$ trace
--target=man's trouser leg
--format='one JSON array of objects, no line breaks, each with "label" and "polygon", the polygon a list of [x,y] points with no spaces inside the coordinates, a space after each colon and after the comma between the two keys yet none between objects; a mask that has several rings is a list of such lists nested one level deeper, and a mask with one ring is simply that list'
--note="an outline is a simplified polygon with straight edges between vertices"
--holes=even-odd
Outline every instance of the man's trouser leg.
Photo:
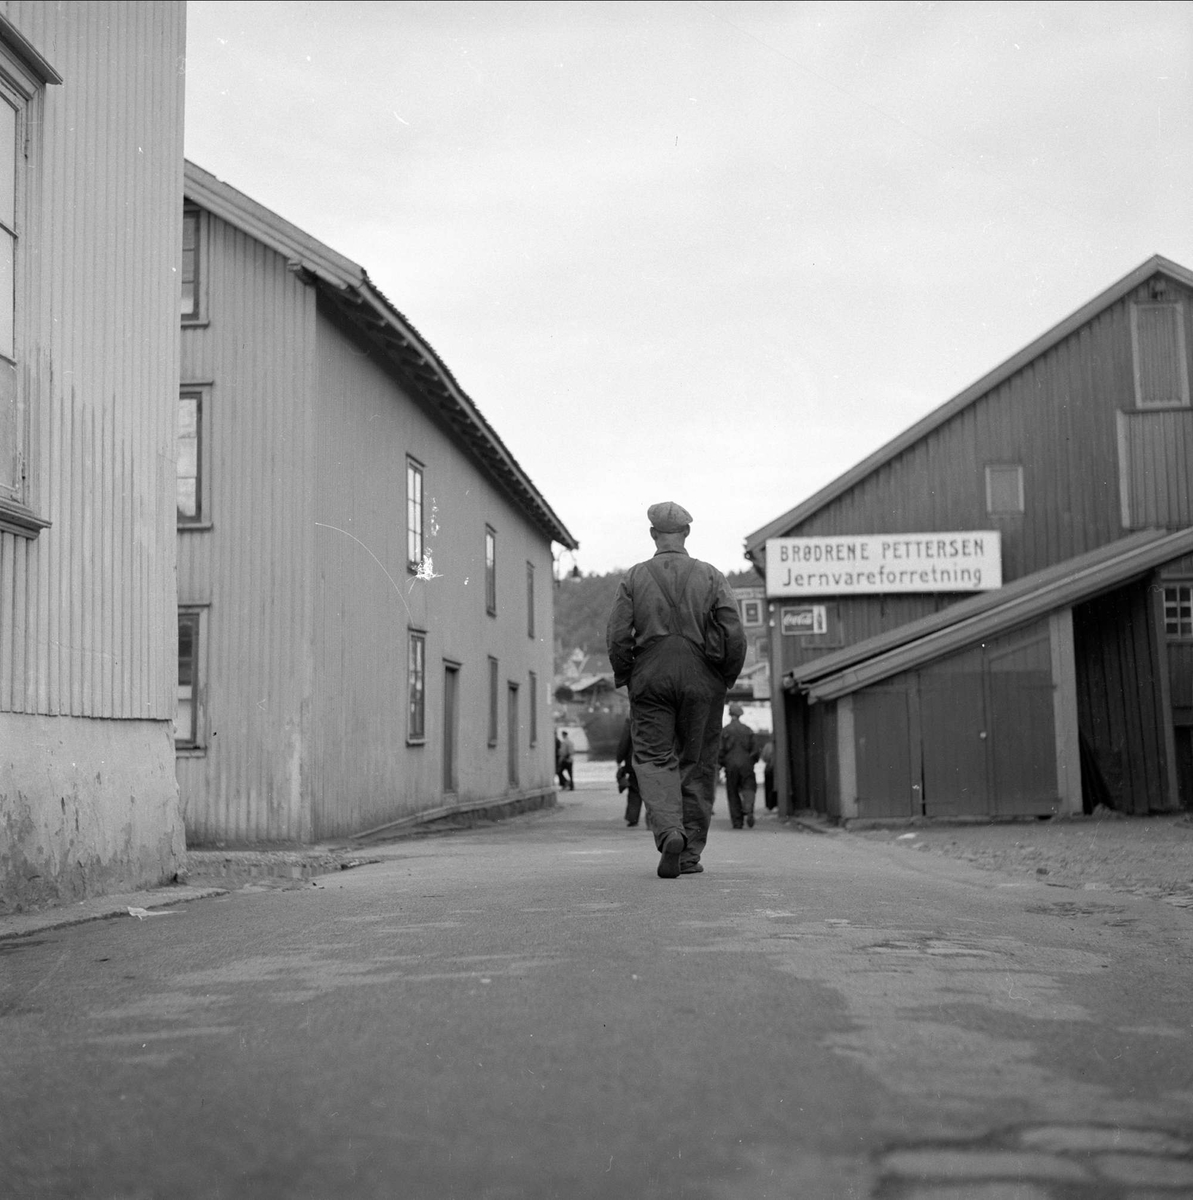
[{"label": "man's trouser leg", "polygon": [[647,814],[648,824],[660,850],[670,830],[681,830],[688,843],[681,862],[697,862],[706,840],[714,796],[725,687],[705,661],[700,650],[681,636],[670,636],[654,644],[635,664],[630,684],[633,757],[634,770]]},{"label": "man's trouser leg", "polygon": [[715,795],[726,688],[696,647],[684,641],[688,659],[685,685],[677,722],[685,836],[688,843],[681,857],[681,867],[693,865],[699,861],[707,840]]},{"label": "man's trouser leg", "polygon": [[630,684],[633,769],[647,817],[647,824],[660,851],[669,832],[683,829],[682,797],[675,730],[676,707],[668,669],[668,656],[659,652],[664,643],[656,643],[635,664]]},{"label": "man's trouser leg", "polygon": [[753,771],[751,767],[744,777],[740,792],[740,800],[743,817],[747,825],[752,826],[754,822],[754,814],[756,799],[756,783],[753,776]]},{"label": "man's trouser leg", "polygon": [[734,828],[741,828],[743,824],[743,814],[739,783],[739,769],[732,765],[726,765],[725,769],[726,789],[727,799],[731,823]]},{"label": "man's trouser leg", "polygon": [[628,824],[637,825],[639,821],[642,807],[642,801],[636,780],[631,773],[630,781],[627,788],[627,795],[625,817]]}]

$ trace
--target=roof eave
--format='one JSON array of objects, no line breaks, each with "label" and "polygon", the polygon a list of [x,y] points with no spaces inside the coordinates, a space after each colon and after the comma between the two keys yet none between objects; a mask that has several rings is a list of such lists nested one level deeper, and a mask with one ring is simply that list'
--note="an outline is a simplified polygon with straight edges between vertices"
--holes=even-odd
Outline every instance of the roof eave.
[{"label": "roof eave", "polygon": [[277,252],[307,280],[327,287],[346,302],[367,305],[378,321],[412,349],[420,368],[436,382],[469,432],[472,448],[494,481],[508,493],[512,501],[551,539],[574,551],[580,545],[532,482],[429,344],[371,281],[365,269],[188,160],[184,166],[184,197]]}]

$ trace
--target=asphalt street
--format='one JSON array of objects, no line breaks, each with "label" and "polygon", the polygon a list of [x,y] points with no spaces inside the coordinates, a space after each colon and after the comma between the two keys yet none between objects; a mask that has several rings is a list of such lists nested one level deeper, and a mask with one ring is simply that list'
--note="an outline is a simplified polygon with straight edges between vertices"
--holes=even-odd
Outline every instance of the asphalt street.
[{"label": "asphalt street", "polygon": [[798,833],[765,816],[754,830],[731,831],[721,800],[701,875],[660,881],[650,835],[625,827],[614,788],[584,776],[558,809],[471,831],[382,847],[382,862],[284,887],[259,885],[138,918],[126,917],[0,941],[0,1195],[115,1200],[344,1197],[482,1200],[513,1198],[999,1200],[1193,1196],[1193,1045],[1190,1016],[1193,913],[1141,897],[1081,893],[847,835]]}]

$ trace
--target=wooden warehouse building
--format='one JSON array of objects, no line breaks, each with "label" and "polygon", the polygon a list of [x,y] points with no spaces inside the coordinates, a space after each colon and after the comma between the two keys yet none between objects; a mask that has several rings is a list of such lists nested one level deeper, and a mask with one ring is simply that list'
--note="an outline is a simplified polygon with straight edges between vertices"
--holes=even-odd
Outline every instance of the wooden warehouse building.
[{"label": "wooden warehouse building", "polygon": [[1193,420],[1189,390],[1193,273],[1157,255],[1004,363],[802,503],[746,538],[746,552],[765,579],[771,639],[779,790],[789,809],[811,807],[838,819],[1077,814],[1102,803],[1133,814],[1193,806]]},{"label": "wooden warehouse building", "polygon": [[182,185],[184,3],[26,3],[13,0],[0,15],[0,600],[0,910],[76,900],[105,891],[129,891],[167,881],[183,867],[185,849],[173,764],[175,549],[173,509]]},{"label": "wooden warehouse building", "polygon": [[184,259],[178,473],[178,677],[177,774],[190,845],[303,842],[358,833],[439,812],[493,804],[532,806],[553,795],[554,745],[551,721],[553,541],[574,549],[577,543],[438,356],[359,266],[189,162],[185,166]]}]

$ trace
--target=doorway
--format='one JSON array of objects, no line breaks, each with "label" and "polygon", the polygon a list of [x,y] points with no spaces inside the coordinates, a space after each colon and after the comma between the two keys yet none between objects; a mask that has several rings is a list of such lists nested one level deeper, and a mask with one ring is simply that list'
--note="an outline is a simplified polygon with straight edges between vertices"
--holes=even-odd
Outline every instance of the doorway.
[{"label": "doorway", "polygon": [[519,786],[519,723],[518,702],[519,686],[511,682],[508,687],[507,721],[508,761],[508,784],[512,789]]}]

